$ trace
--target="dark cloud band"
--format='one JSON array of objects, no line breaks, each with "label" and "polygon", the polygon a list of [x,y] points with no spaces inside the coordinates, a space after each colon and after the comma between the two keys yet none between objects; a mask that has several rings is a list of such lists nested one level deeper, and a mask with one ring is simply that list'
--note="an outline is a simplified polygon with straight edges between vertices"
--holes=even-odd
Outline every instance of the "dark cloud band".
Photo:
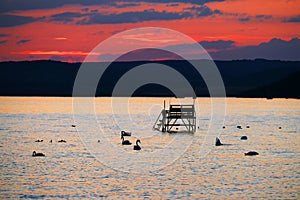
[{"label": "dark cloud band", "polygon": [[36,19],[32,17],[23,16],[9,15],[0,15],[0,27],[10,27],[14,26],[21,25],[29,23],[36,21]]},{"label": "dark cloud band", "polygon": [[124,3],[120,4],[116,4],[116,3],[121,1],[113,0],[109,1],[105,0],[83,0],[85,1],[79,0],[42,0],[44,1],[38,0],[25,0],[27,1],[19,0],[2,0],[1,3],[0,9],[0,13],[18,10],[25,10],[44,9],[48,9],[60,7],[64,5],[70,5],[75,4],[85,6],[95,5],[99,5],[116,6],[129,7],[135,5],[135,4],[140,2],[159,3],[190,3],[195,4],[202,5],[209,2],[224,1],[222,0],[132,0],[124,1]]},{"label": "dark cloud band", "polygon": [[16,42],[17,45],[21,45],[29,42],[32,40],[23,39],[25,40],[20,40]]}]

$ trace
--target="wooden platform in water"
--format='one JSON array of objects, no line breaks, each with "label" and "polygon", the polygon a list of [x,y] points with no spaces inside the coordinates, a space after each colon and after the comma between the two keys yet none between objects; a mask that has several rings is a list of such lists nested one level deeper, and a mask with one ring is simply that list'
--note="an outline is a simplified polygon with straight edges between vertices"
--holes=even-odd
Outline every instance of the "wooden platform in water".
[{"label": "wooden platform in water", "polygon": [[[172,133],[187,132],[195,132],[196,130],[196,117],[195,108],[194,104],[188,104],[182,105],[174,104],[170,104],[169,108],[168,110],[164,108],[161,112],[155,123],[153,127],[153,130],[157,130],[159,131]],[[183,130],[181,129],[179,130],[182,126]]]}]

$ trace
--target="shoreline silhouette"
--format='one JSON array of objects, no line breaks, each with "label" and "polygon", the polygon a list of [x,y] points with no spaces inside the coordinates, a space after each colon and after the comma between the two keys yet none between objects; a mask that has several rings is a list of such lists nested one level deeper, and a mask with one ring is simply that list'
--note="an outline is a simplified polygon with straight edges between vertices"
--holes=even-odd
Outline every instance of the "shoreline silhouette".
[{"label": "shoreline silhouette", "polygon": [[[224,82],[227,97],[254,98],[265,98],[269,99],[278,98],[300,98],[300,92],[297,88],[300,83],[300,61],[285,61],[257,59],[254,60],[215,61]],[[44,96],[71,97],[73,89],[74,82],[81,63],[69,63],[57,61],[45,60],[38,60],[36,61],[18,61],[0,62],[0,83],[3,87],[0,88],[0,96]],[[211,97],[204,81],[188,61],[182,60],[163,60],[161,61],[137,61],[115,62],[108,67],[98,83],[98,87],[94,96],[99,97],[110,97],[115,86],[119,79],[127,72],[137,66],[147,63],[157,63],[169,66],[181,73],[189,81],[198,97]],[[168,89],[162,86],[153,84],[148,84],[137,89],[132,96],[137,97],[174,97],[174,94]],[[88,65],[97,66],[97,63],[88,63]],[[200,63],[205,64],[206,60],[201,60]],[[78,96],[87,96],[84,92]],[[119,94],[121,97],[126,95]]]}]

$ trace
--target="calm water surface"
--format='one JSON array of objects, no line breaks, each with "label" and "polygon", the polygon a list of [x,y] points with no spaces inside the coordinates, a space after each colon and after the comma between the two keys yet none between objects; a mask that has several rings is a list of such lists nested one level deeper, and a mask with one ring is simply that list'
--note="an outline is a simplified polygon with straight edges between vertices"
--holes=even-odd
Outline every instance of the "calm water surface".
[{"label": "calm water surface", "polygon": [[[194,141],[179,158],[162,169],[151,173],[139,174],[117,170],[101,162],[98,156],[91,153],[89,147],[85,146],[76,128],[72,127],[73,122],[72,98],[6,97],[0,97],[0,157],[1,161],[0,194],[0,199],[13,198],[68,198],[72,199],[81,198],[112,198],[165,199],[185,198],[189,199],[204,198],[227,198],[232,199],[257,197],[262,198],[300,199],[300,114],[300,101],[291,99],[239,99],[231,98],[227,99],[227,109],[224,124],[226,128],[221,130],[220,135],[221,141],[227,145],[216,147],[212,144],[210,153],[205,156],[198,156],[201,139],[205,136],[210,118],[210,100],[205,98],[198,99],[200,110],[197,121],[199,127],[196,133],[182,136],[181,146],[187,144],[189,139]],[[158,151],[175,136],[152,131],[152,126],[159,113],[163,99],[159,98],[133,98],[131,101],[132,133],[144,133],[152,136],[142,140],[142,152]],[[113,113],[107,108],[110,98],[97,98],[95,107],[97,119],[103,130],[114,134],[109,140],[125,151],[132,152],[132,146],[123,148],[120,144],[119,127],[115,125],[113,120],[118,119],[122,124],[123,113]],[[247,158],[243,153],[250,150],[257,150],[261,155]],[[88,124],[91,116],[84,113],[76,113]],[[45,157],[31,157],[33,150],[45,153]],[[102,144],[97,142],[98,136],[90,140],[93,146]],[[239,140],[242,135],[248,135],[248,141]],[[110,154],[113,150],[108,148],[102,154]],[[57,143],[61,139],[65,139],[68,143]],[[44,139],[40,144],[34,141],[38,139]],[[237,129],[236,125],[241,125],[244,129]],[[87,132],[93,131],[93,126]],[[52,138],[53,142],[49,143]]]}]

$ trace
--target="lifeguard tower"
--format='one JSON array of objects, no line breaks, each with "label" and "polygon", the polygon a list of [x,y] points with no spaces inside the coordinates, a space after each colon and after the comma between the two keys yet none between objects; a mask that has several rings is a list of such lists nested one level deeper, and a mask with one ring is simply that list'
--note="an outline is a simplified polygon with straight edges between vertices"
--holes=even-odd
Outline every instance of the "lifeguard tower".
[{"label": "lifeguard tower", "polygon": [[164,108],[159,115],[153,127],[153,130],[157,130],[157,131],[173,133],[178,132],[188,132],[192,133],[196,131],[196,117],[195,106],[195,102],[193,99],[193,104],[171,104],[169,105],[169,109],[166,109],[165,100],[164,103]]}]

